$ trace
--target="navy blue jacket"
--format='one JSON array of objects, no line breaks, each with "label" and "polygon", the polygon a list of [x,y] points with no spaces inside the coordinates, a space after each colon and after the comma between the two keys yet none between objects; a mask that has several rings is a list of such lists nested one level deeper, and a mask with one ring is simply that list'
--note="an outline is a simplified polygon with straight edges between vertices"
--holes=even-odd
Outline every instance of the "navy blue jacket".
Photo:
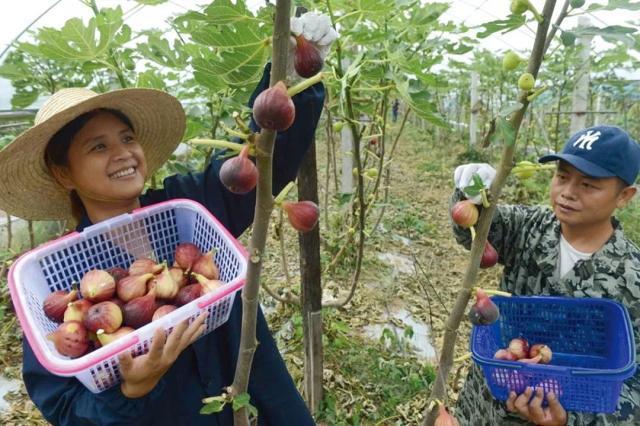
[{"label": "navy blue jacket", "polygon": [[[93,425],[145,425],[162,426],[233,425],[232,412],[229,406],[221,414],[199,415],[203,397],[221,395],[223,388],[233,382],[240,339],[242,311],[241,297],[237,293],[229,321],[200,339],[183,352],[157,385],[148,395],[135,399],[125,398],[118,385],[98,394],[93,394],[73,377],[68,378],[52,375],[40,365],[28,343],[24,339],[23,378],[29,395],[48,421],[56,425],[74,426]],[[263,313],[258,310],[257,337],[259,344],[255,353],[248,390],[253,404],[259,410],[259,425],[314,425],[313,420],[288,371],[267,326]],[[168,177],[162,190],[149,191],[140,197],[141,205],[146,206],[173,198],[189,198],[202,203],[237,237],[252,223],[255,201],[255,192],[245,195],[236,195],[226,190],[220,182],[218,174],[222,161],[215,160],[203,173],[193,173]],[[286,131],[278,134],[274,154],[274,193],[278,193],[287,183],[295,179],[300,163],[312,140],[322,110],[324,91],[322,84],[317,84],[294,97],[296,116],[294,124]],[[251,98],[250,105],[258,94],[269,85],[269,65],[262,79]],[[77,228],[81,230],[91,224],[86,217]]]}]

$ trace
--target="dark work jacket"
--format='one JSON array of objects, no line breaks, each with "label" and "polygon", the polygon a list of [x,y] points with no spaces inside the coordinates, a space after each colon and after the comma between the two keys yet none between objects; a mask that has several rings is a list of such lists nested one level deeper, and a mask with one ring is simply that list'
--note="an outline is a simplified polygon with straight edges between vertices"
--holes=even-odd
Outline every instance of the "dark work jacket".
[{"label": "dark work jacket", "polygon": [[[242,307],[240,294],[236,294],[235,301],[228,321],[184,350],[156,387],[147,395],[134,400],[123,396],[119,384],[99,394],[93,394],[73,377],[58,377],[45,370],[37,360],[25,338],[24,345],[23,378],[30,397],[48,421],[56,425],[74,426],[91,425],[145,425],[162,426],[233,425],[232,411],[228,405],[221,414],[199,415],[203,397],[221,395],[223,388],[233,382],[240,339]],[[257,325],[258,346],[254,356],[248,391],[253,405],[259,410],[259,425],[314,425],[313,420],[288,371],[267,326],[263,313],[259,309]],[[255,191],[246,195],[235,195],[224,188],[219,179],[219,171],[222,161],[216,160],[203,172],[172,176],[164,179],[164,189],[147,191],[140,199],[142,207],[175,198],[188,198],[200,202],[231,231],[237,237],[252,223],[255,201]],[[312,141],[321,112],[324,98],[324,87],[317,84],[294,97],[296,116],[294,124],[286,131],[278,134],[275,145],[273,187],[276,194],[289,182],[295,179],[301,161]],[[262,79],[251,98],[250,105],[258,94],[269,85],[269,65]],[[81,230],[92,224],[86,217],[77,228]]]}]

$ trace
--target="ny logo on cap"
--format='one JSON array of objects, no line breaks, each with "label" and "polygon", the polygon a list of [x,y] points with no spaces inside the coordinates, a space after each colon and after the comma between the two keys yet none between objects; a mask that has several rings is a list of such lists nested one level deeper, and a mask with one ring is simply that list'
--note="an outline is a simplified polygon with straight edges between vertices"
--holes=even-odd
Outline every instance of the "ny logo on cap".
[{"label": "ny logo on cap", "polygon": [[591,150],[592,148],[592,144],[598,140],[601,135],[600,130],[593,134],[591,129],[584,134],[579,137],[572,145],[580,149],[584,149]]}]

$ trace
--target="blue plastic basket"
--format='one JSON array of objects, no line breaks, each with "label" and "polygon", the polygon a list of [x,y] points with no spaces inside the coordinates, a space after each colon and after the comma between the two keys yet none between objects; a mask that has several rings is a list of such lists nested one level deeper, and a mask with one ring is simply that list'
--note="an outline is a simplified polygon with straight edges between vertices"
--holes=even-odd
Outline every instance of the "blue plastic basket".
[{"label": "blue plastic basket", "polygon": [[[555,297],[508,297],[494,296],[493,300],[500,309],[500,319],[492,325],[473,327],[470,344],[473,360],[481,367],[492,394],[497,400],[506,400],[510,391],[522,392],[528,387],[543,387],[545,391],[554,391],[565,409],[569,411],[608,413],[615,412],[623,381],[634,374],[636,369],[636,352],[631,322],[626,308],[619,303],[606,299]],[[506,348],[514,337],[525,337],[530,344],[543,343],[552,348],[553,356],[550,364],[526,364],[513,361],[497,360],[492,357],[498,349]]]}]

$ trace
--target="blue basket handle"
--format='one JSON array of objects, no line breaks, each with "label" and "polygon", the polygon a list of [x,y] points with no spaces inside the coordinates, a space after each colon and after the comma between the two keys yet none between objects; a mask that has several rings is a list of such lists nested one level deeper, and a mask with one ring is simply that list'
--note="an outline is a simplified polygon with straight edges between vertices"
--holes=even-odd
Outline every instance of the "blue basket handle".
[{"label": "blue basket handle", "polygon": [[501,368],[506,368],[516,370],[520,369],[530,364],[519,363],[514,361],[510,361],[492,360],[487,358],[481,359],[477,359],[479,358],[472,354],[472,359],[483,366],[487,365],[488,366],[496,367]]}]

